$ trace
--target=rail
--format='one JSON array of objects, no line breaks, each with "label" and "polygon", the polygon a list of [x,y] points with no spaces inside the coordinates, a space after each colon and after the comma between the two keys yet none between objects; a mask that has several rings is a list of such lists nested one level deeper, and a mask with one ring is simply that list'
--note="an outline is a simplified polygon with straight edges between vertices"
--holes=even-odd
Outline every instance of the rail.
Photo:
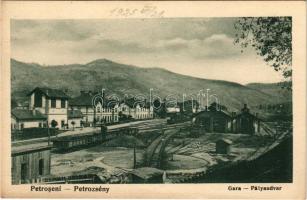
[{"label": "rail", "polygon": [[[169,125],[162,130],[164,133],[151,143],[146,150],[145,155],[145,165],[149,167],[153,167],[160,168],[161,166],[162,156],[167,145],[171,138],[177,133],[184,127],[188,124],[187,123],[183,123],[181,124],[173,125]],[[168,131],[173,131],[170,133],[164,132],[164,129]]]}]

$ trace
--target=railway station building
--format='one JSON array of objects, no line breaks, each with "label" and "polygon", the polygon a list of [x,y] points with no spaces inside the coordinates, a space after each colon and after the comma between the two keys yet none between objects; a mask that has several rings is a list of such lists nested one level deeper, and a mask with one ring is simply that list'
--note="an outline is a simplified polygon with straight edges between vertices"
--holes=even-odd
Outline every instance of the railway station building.
[{"label": "railway station building", "polygon": [[152,119],[154,114],[153,107],[150,103],[145,100],[138,100],[134,98],[128,98],[130,99],[125,99],[121,104],[120,102],[119,110],[121,113],[127,116],[131,116],[131,118],[139,120],[144,119]]},{"label": "railway station building", "polygon": [[29,110],[32,111],[37,111],[47,116],[48,125],[51,126],[52,122],[52,121],[56,121],[58,125],[57,124],[57,128],[62,129],[66,129],[67,119],[68,101],[69,97],[66,93],[60,90],[56,89],[46,88],[36,87],[35,89],[31,91],[28,95],[29,99]]},{"label": "railway station building", "polygon": [[[69,103],[69,110],[77,110],[81,112],[83,116],[83,125],[86,126],[93,126],[97,123],[103,121],[107,123],[116,122],[118,122],[118,112],[119,112],[117,103],[113,103],[105,98],[103,93],[88,91],[89,92],[84,91],[80,91],[80,95],[76,97],[71,99]],[[97,101],[94,100],[96,95],[101,95],[99,96],[103,98],[97,98],[96,97]]]}]

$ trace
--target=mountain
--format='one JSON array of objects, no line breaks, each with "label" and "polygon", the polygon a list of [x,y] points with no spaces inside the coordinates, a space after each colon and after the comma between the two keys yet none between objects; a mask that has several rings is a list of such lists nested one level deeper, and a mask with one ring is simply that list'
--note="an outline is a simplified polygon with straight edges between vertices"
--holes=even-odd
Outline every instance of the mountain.
[{"label": "mountain", "polygon": [[168,95],[179,95],[178,101],[182,101],[182,94],[195,94],[194,100],[200,90],[210,89],[209,94],[215,94],[218,98],[220,103],[234,110],[242,108],[242,104],[257,105],[261,102],[274,103],[280,101],[279,95],[262,90],[262,86],[256,87],[250,85],[246,86],[232,82],[217,80],[202,79],[178,74],[159,68],[142,68],[134,66],[117,63],[106,59],[100,59],[83,65],[79,64],[52,66],[43,66],[31,63],[25,63],[11,59],[11,88],[13,98],[22,98],[30,91],[37,86],[42,87],[47,87],[65,90],[71,97],[79,95],[81,90],[86,90],[99,91],[104,88],[107,94],[116,94],[122,96],[126,94],[142,94],[148,97],[150,93],[151,88],[154,95],[159,95],[162,99]]},{"label": "mountain", "polygon": [[292,102],[292,91],[287,89],[283,89],[282,87],[287,85],[289,83],[287,82],[281,82],[277,83],[252,83],[245,85],[248,87],[253,89],[258,90],[266,94],[273,96],[274,99],[279,99],[276,101],[281,102]]}]

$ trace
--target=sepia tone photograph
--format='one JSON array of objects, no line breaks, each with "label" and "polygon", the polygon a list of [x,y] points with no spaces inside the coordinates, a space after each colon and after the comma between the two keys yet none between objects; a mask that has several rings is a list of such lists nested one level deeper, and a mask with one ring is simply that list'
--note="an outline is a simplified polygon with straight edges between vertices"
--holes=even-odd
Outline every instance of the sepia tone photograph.
[{"label": "sepia tone photograph", "polygon": [[1,140],[1,197],[18,198],[115,198],[194,199],[305,199],[306,141],[306,20],[305,2],[230,2],[187,2],[161,2],[96,2],[92,1],[50,2],[11,1],[3,3],[2,11],[1,84]]},{"label": "sepia tone photograph", "polygon": [[216,18],[113,19],[49,20],[33,20],[11,19],[11,168],[12,184],[75,184],[86,183],[97,184],[196,183],[292,183],[292,17],[267,17]]}]

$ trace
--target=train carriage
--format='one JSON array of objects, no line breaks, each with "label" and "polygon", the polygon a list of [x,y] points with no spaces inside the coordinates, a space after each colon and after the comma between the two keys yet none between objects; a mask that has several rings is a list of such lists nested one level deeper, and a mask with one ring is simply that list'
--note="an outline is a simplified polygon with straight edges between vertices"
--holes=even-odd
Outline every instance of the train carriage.
[{"label": "train carriage", "polygon": [[107,130],[107,134],[104,134],[100,132],[75,135],[70,135],[57,137],[52,140],[54,148],[59,151],[65,151],[80,147],[87,146],[96,145],[108,140],[112,139],[122,134],[130,135],[134,135],[138,134],[138,129],[136,128],[128,128],[124,127],[126,128],[121,128],[108,131]]}]

